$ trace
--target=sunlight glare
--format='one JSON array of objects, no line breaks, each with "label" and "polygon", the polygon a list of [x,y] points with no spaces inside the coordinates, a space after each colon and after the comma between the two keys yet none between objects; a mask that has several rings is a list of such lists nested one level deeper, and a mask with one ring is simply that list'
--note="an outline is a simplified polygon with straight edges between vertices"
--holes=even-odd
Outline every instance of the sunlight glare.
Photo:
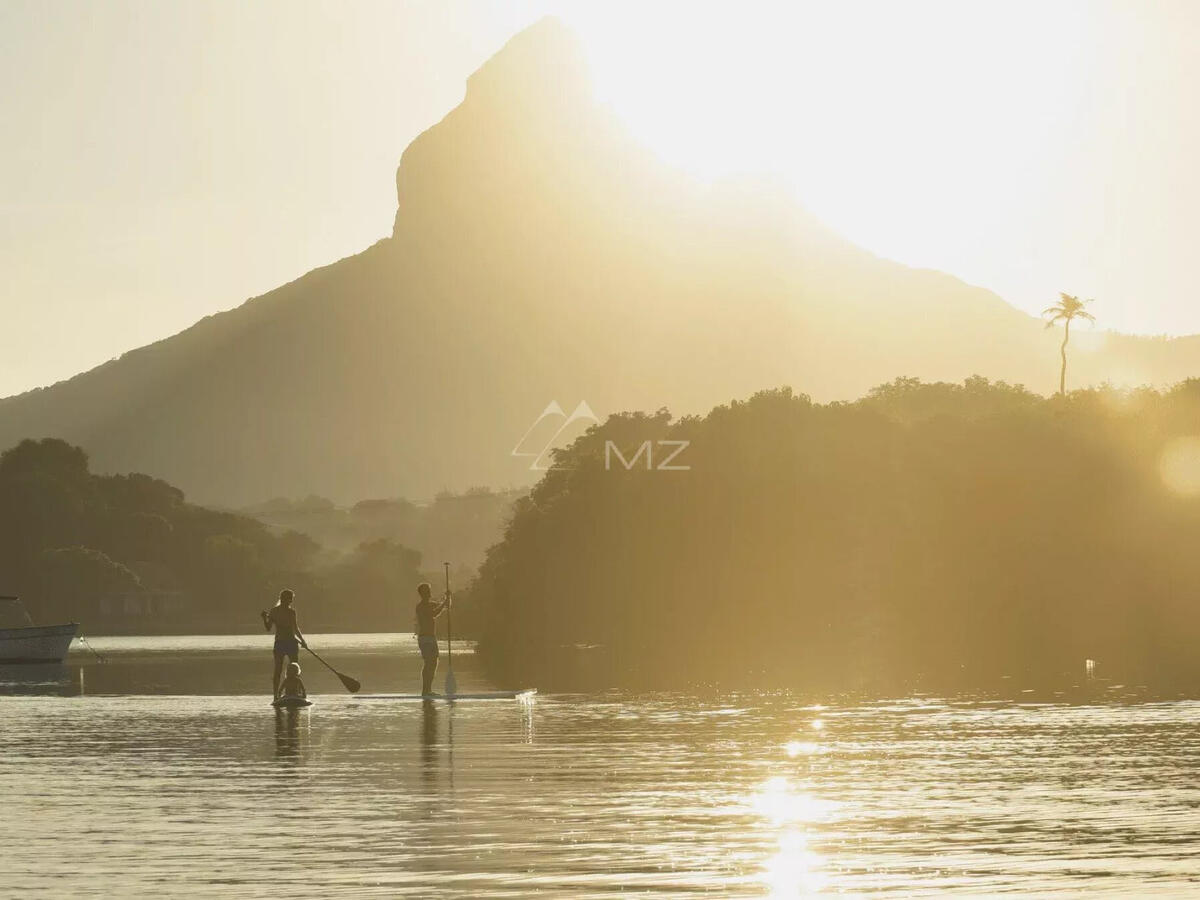
[{"label": "sunlight glare", "polygon": [[1188,436],[1174,439],[1167,444],[1160,457],[1159,472],[1166,487],[1179,495],[1193,497],[1200,495],[1200,436]]},{"label": "sunlight glare", "polygon": [[625,120],[634,135],[669,164],[709,180],[747,173],[770,173],[792,186],[801,202],[822,221],[859,244],[888,257],[972,275],[972,263],[983,261],[975,232],[962,226],[986,210],[990,225],[1018,229],[1044,196],[1045,185],[1072,152],[1071,111],[1095,66],[1080,35],[1095,27],[1082,6],[1067,4],[969,4],[940,0],[902,4],[860,0],[845,3],[643,4],[637,6],[576,4],[559,10],[584,38],[598,96]]}]

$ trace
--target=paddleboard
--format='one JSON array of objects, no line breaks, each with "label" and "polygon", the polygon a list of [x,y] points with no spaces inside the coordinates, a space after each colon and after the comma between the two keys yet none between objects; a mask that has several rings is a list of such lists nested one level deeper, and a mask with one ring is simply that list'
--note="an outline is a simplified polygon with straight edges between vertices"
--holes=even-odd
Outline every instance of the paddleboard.
[{"label": "paddleboard", "polygon": [[355,699],[362,700],[395,701],[424,701],[500,700],[507,699],[527,700],[534,697],[537,693],[535,687],[518,691],[504,691],[486,692],[424,695],[420,694],[365,694],[355,695]]},{"label": "paddleboard", "polygon": [[283,696],[274,700],[271,705],[277,709],[309,707],[313,705],[312,701],[304,697],[294,696]]}]

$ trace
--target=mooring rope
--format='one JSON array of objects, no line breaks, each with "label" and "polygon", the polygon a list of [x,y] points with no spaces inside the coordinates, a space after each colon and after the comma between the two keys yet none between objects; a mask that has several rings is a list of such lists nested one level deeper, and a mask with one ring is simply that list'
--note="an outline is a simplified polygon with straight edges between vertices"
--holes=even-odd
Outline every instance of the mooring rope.
[{"label": "mooring rope", "polygon": [[92,654],[96,656],[100,663],[107,663],[107,659],[101,654],[93,648],[84,636],[80,635],[79,634],[78,639]]}]

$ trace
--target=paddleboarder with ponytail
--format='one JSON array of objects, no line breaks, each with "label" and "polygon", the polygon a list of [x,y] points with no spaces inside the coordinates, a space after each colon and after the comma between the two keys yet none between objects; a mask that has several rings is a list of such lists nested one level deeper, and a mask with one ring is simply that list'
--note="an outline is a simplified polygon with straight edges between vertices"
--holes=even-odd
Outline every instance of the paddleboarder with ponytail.
[{"label": "paddleboarder with ponytail", "polygon": [[288,588],[280,592],[277,604],[269,611],[262,611],[261,616],[266,630],[275,629],[273,683],[273,697],[279,696],[281,678],[285,659],[289,659],[293,663],[298,663],[300,646],[307,648],[306,640],[299,627],[296,612],[293,607],[294,599],[294,592]]}]

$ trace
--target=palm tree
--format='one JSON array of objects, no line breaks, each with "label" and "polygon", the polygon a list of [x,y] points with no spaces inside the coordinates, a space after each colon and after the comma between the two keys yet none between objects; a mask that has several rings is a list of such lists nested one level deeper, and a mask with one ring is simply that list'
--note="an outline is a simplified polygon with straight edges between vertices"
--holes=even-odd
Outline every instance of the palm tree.
[{"label": "palm tree", "polygon": [[1061,345],[1060,351],[1062,359],[1059,395],[1065,394],[1065,380],[1067,364],[1066,350],[1070,335],[1070,325],[1073,320],[1077,319],[1095,322],[1094,317],[1085,310],[1085,305],[1094,301],[1092,299],[1082,301],[1077,297],[1060,292],[1060,301],[1056,305],[1049,307],[1042,312],[1042,317],[1049,317],[1045,328],[1051,328],[1060,321],[1064,323],[1064,338]]}]

